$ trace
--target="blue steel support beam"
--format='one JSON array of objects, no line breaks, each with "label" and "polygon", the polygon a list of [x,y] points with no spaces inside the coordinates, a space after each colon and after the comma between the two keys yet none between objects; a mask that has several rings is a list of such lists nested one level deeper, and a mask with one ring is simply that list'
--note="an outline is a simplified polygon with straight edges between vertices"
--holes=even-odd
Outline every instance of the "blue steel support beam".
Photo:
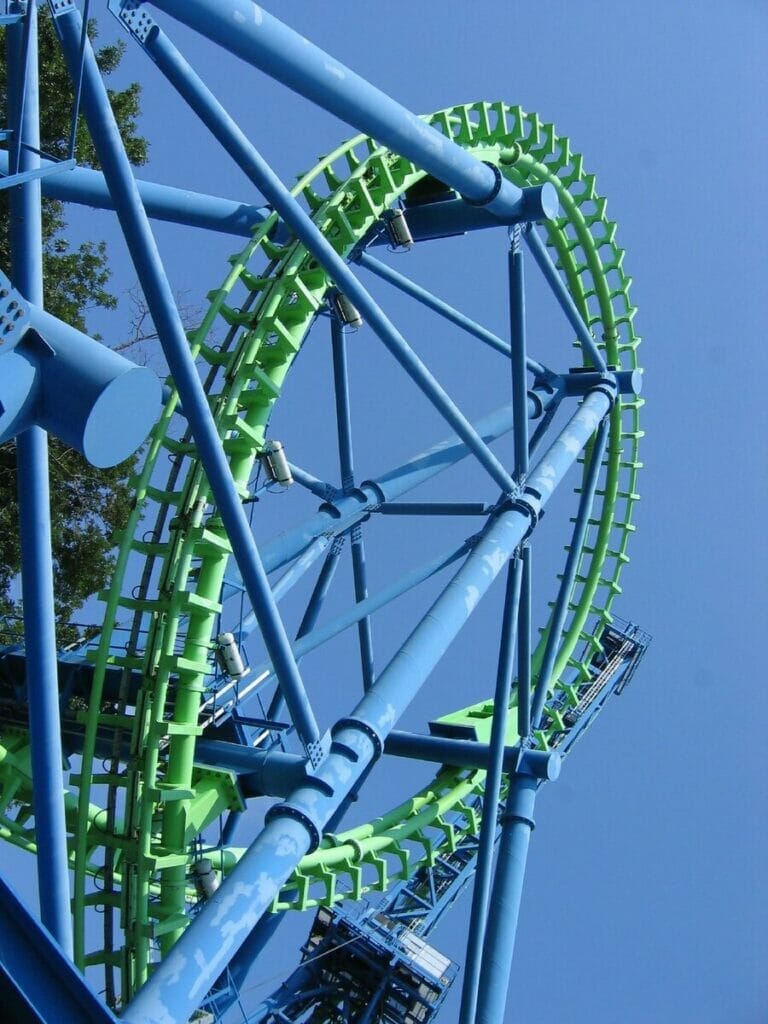
[{"label": "blue steel support beam", "polygon": [[[425,241],[460,235],[472,231],[481,230],[533,220],[525,211],[509,216],[498,216],[491,213],[484,207],[472,205],[457,197],[433,202],[410,206],[406,204],[404,212],[410,233],[415,241]],[[390,238],[384,233],[373,240],[372,245],[388,243]]]},{"label": "blue steel support beam", "polygon": [[377,514],[396,516],[426,515],[449,516],[487,516],[494,509],[484,502],[461,502],[435,501],[433,502],[407,502],[385,503],[375,510]]},{"label": "blue steel support beam", "polygon": [[344,327],[334,315],[331,320],[331,331],[334,389],[341,484],[342,490],[347,494],[354,486],[354,473],[350,407],[346,342]]},{"label": "blue steel support beam", "polygon": [[[331,323],[334,387],[341,482],[342,491],[348,495],[354,488],[354,471],[347,352],[344,326],[333,316]],[[359,604],[368,597],[365,551],[361,525],[356,522],[350,533],[350,544],[355,600]],[[371,619],[365,615],[357,624],[363,686],[365,690],[370,689],[375,680]]]},{"label": "blue steel support beam", "polygon": [[[293,647],[294,654],[298,660],[363,619],[460,559],[471,550],[474,540],[463,541],[458,548],[448,551],[406,574],[394,583],[356,604],[349,610],[323,626],[314,628],[320,606],[315,602],[314,592]],[[315,592],[326,593],[329,582],[324,574],[326,568],[324,564]],[[271,671],[271,666],[267,664],[258,667],[253,674],[256,679]],[[272,702],[267,717],[271,719],[279,712],[280,702]],[[334,572],[339,557],[336,553],[331,567]],[[333,549],[326,562],[327,566],[334,555]],[[269,676],[264,676],[262,682],[266,682]],[[224,691],[219,691],[219,697]]]},{"label": "blue steel support beam", "polygon": [[123,1019],[130,1024],[157,1024],[187,1020],[239,948],[304,855],[317,847],[327,824],[383,749],[383,742],[516,548],[530,531],[553,492],[612,404],[613,396],[609,389],[595,389],[585,400],[529,477],[526,493],[493,520],[466,561],[353,712],[333,726],[331,752],[304,784],[292,793],[287,803],[270,808],[262,831],[211,900],[206,903],[167,956],[124,1011]]},{"label": "blue steel support beam", "polygon": [[[490,347],[509,357],[511,353],[510,345],[493,333],[397,271],[373,257],[363,250],[355,258],[358,264],[434,311],[450,322],[460,327]],[[526,359],[527,368],[537,376],[545,377],[550,374],[542,364],[532,359]]]},{"label": "blue steel support beam", "polygon": [[[372,480],[363,481],[353,494],[336,498],[333,502],[329,502],[303,524],[284,532],[263,548],[262,557],[265,568],[271,572],[288,562],[306,548],[316,537],[328,532],[338,534],[346,531],[384,502],[392,502],[470,455],[469,447],[454,436],[435,445],[401,465]],[[512,428],[511,406],[504,406],[475,423],[475,428],[486,443],[493,442]],[[529,410],[532,415],[538,415],[542,408],[541,400],[529,394]],[[551,403],[555,396],[548,396]]]},{"label": "blue steel support beam", "polygon": [[519,773],[512,778],[503,818],[496,873],[490,903],[491,908],[487,927],[479,985],[476,1024],[498,1024],[503,1021],[526,865],[530,835],[534,825],[533,816],[538,780],[530,775]]},{"label": "blue steel support beam", "polygon": [[567,558],[551,618],[547,640],[533,699],[533,707],[525,736],[529,734],[531,728],[536,728],[543,710],[568,610],[569,603],[581,556],[581,550],[585,539],[608,438],[609,424],[605,419],[600,427],[592,449],[587,475],[582,488],[574,529]]},{"label": "blue steel support beam", "polygon": [[[264,221],[271,211],[267,208],[138,179],[136,183],[141,199],[150,218],[242,237],[250,237],[255,227]],[[41,159],[41,169],[48,172],[42,181],[42,195],[58,200],[110,211],[114,211],[115,207],[103,174],[91,169]],[[0,176],[8,172],[8,154],[0,151]]]},{"label": "blue steel support beam", "polygon": [[[322,566],[308,603],[297,633],[297,641],[311,632],[320,614],[323,605],[332,584],[340,559],[345,539],[343,535],[334,538]],[[275,720],[283,704],[283,698],[279,688],[269,705],[267,716],[268,720]],[[300,657],[294,652],[298,662]],[[241,641],[244,635],[241,631]]]},{"label": "blue steel support beam", "polygon": [[[127,245],[188,421],[219,512],[227,532],[251,603],[257,614],[264,641],[275,666],[297,732],[314,762],[322,758],[319,731],[252,535],[193,358],[131,170],[90,43],[86,40],[84,56],[82,102],[83,112],[117,210]],[[78,75],[82,21],[79,11],[67,0],[57,0],[51,11],[72,78]]]},{"label": "blue steel support beam", "polygon": [[[348,68],[249,0],[153,0],[153,5],[277,80],[414,163],[457,191],[466,199],[500,216],[515,216],[525,207],[524,191]],[[527,212],[531,220],[554,216],[558,205],[554,186],[540,193],[539,209]]]},{"label": "blue steel support beam", "polygon": [[[385,740],[384,752],[389,755],[473,769],[488,769],[494,756],[492,745],[476,741],[438,736],[417,734],[405,731],[393,730]],[[522,766],[523,770],[539,779],[551,781],[559,776],[561,758],[558,752],[542,751],[507,746],[503,749],[502,766],[503,772],[513,772]]]},{"label": "blue steel support beam", "polygon": [[[271,212],[270,208],[136,178],[137,186],[148,216],[153,219],[241,237],[250,237],[255,227],[266,219]],[[405,209],[408,225],[415,242],[507,225],[528,219],[526,212],[510,217],[496,217],[485,209],[467,204],[460,198]],[[39,169],[44,196],[66,202],[114,212],[114,205],[102,173],[93,169],[75,166],[73,161],[52,161],[42,158]],[[0,187],[7,186],[8,154],[0,150]],[[385,235],[372,240],[372,246],[389,242]],[[283,241],[279,224],[275,240]]]},{"label": "blue steel support beam", "polygon": [[16,436],[32,425],[40,426],[80,452],[91,464],[101,468],[117,465],[132,454],[142,444],[161,411],[161,384],[152,370],[135,364],[42,310],[37,304],[27,304],[0,271],[0,295],[4,295],[3,304],[17,301],[22,313],[13,333],[21,338],[12,350],[3,354],[0,381],[0,441]]},{"label": "blue steel support beam", "polygon": [[595,367],[604,372],[606,368],[605,358],[598,348],[594,338],[576,306],[572,297],[561,277],[544,244],[534,227],[531,225],[522,233],[530,250],[579,340]]},{"label": "blue steel support beam", "polygon": [[[363,317],[420,390],[468,446],[481,464],[505,493],[515,493],[515,485],[503,465],[487,447],[463,414],[410,347],[294,197],[276,175],[164,33],[155,25],[142,44],[162,72],[253,183],[262,193],[333,280],[338,288],[359,310]],[[259,9],[248,3],[251,12]]]},{"label": "blue steel support beam", "polygon": [[532,550],[529,544],[524,544],[521,550],[522,572],[522,588],[518,629],[518,670],[517,674],[518,720],[518,731],[521,741],[529,736],[531,725],[531,670],[532,636],[531,630],[532,618]]},{"label": "blue steel support beam", "polygon": [[478,988],[491,882],[499,800],[501,788],[506,739],[506,729],[512,682],[517,627],[520,605],[522,577],[522,562],[518,556],[508,566],[499,658],[495,692],[490,744],[490,755],[483,799],[483,810],[467,942],[467,949],[460,1015],[460,1024],[473,1024]]},{"label": "blue steel support beam", "polygon": [[[32,427],[17,438],[17,459],[23,606],[34,812],[38,851],[37,866],[41,919],[68,958],[73,954],[60,718],[52,567],[47,435],[40,427]],[[19,163],[14,172],[37,167],[39,143],[39,92],[37,46],[37,9],[34,2],[27,7],[26,22],[7,26],[8,104],[12,124],[16,112],[24,146],[19,148]],[[13,189],[10,195],[10,240],[13,281],[27,300],[42,306],[43,292],[41,195],[39,180],[31,180]]]},{"label": "blue steel support beam", "polygon": [[527,473],[529,457],[526,368],[526,336],[524,270],[520,239],[521,229],[516,225],[510,232],[510,248],[508,257],[511,356],[514,457],[514,478],[521,485]]},{"label": "blue steel support beam", "polygon": [[0,877],[0,1001],[3,1019],[14,1024],[55,1024],[117,1024],[117,1019],[98,997],[61,949],[61,945],[32,916],[8,884]]},{"label": "blue steel support beam", "polygon": [[286,797],[303,782],[306,776],[306,760],[301,756],[273,749],[261,750],[241,744],[203,738],[198,739],[195,749],[195,759],[197,763],[236,772],[240,776],[239,780],[244,796],[265,795]]},{"label": "blue steel support beam", "polygon": [[[367,570],[361,524],[353,525],[350,535],[351,544],[350,549],[352,561],[355,600],[358,607],[368,599]],[[367,691],[375,684],[375,673],[371,621],[369,615],[363,615],[359,620],[357,625],[363,687]]]},{"label": "blue steel support beam", "polygon": [[326,482],[315,477],[307,471],[293,463],[289,462],[289,468],[294,481],[324,501],[333,499],[338,490]]}]

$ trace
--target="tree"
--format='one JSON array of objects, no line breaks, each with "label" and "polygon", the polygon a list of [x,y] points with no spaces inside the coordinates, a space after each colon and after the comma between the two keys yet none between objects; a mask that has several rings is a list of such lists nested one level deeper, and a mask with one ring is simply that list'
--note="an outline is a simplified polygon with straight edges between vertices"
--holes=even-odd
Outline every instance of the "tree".
[{"label": "tree", "polygon": [[[50,446],[51,514],[57,625],[60,643],[73,640],[77,633],[68,625],[72,616],[87,598],[105,586],[113,566],[114,533],[124,528],[130,510],[131,494],[127,479],[135,464],[135,457],[110,470],[96,470],[78,454],[52,437]],[[44,304],[49,312],[81,330],[86,330],[89,308],[116,308],[117,299],[108,289],[110,271],[105,243],[87,241],[73,248],[66,237],[67,222],[62,202],[43,198],[43,240]],[[43,8],[39,24],[41,148],[45,154],[58,159],[67,157],[74,92],[50,17]],[[16,583],[20,569],[15,443],[0,446],[0,613],[11,636],[18,635],[19,598]],[[121,90],[109,90],[110,101],[130,160],[137,166],[147,161],[148,143],[136,130],[140,109],[140,86],[136,82]],[[80,165],[99,167],[95,151],[82,118],[78,121],[75,138],[75,156]],[[118,69],[126,46],[122,41],[100,47],[95,55],[102,74],[108,76]],[[10,267],[7,191],[0,191],[0,267],[8,274]],[[4,29],[0,33],[0,124],[7,125],[7,68]],[[99,35],[93,19],[87,27],[91,42]]]}]

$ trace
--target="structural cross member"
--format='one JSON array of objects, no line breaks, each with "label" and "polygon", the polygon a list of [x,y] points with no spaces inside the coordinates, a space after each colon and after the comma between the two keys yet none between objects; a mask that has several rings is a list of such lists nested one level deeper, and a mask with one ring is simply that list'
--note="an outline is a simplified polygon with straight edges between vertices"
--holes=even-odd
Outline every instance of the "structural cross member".
[{"label": "structural cross member", "polygon": [[117,465],[131,455],[142,443],[158,416],[161,406],[161,384],[151,369],[138,366],[25,300],[4,274],[0,274],[0,441],[16,436],[35,423],[76,449],[95,466],[102,468]]}]

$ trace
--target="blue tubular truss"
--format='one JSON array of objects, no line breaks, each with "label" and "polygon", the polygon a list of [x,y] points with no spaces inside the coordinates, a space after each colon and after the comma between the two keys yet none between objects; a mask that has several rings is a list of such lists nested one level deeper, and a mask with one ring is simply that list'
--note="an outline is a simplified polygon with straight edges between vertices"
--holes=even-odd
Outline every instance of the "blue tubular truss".
[{"label": "blue tubular truss", "polygon": [[[62,798],[62,754],[83,751],[83,728],[59,719],[62,700],[90,695],[95,673],[81,650],[56,657],[45,429],[73,445],[96,465],[113,465],[141,443],[157,413],[161,388],[154,378],[43,311],[40,223],[41,195],[116,211],[187,421],[178,448],[197,452],[236,564],[222,593],[241,604],[234,633],[218,632],[202,657],[221,662],[201,700],[195,768],[227,780],[230,813],[216,847],[222,874],[190,913],[184,854],[169,854],[179,889],[183,908],[166,930],[162,954],[120,1014],[126,1024],[184,1023],[203,1006],[223,1017],[251,963],[272,936],[282,915],[269,913],[304,856],[324,848],[376,761],[385,756],[410,757],[485,775],[484,792],[475,787],[423,866],[396,884],[376,906],[321,908],[297,972],[251,1018],[262,1022],[303,1020],[312,1007],[326,1007],[339,1021],[406,1024],[434,1019],[458,970],[424,941],[464,886],[475,879],[461,1011],[461,1024],[497,1024],[503,1017],[536,794],[611,695],[627,686],[649,641],[635,626],[605,623],[572,670],[555,670],[613,426],[621,415],[620,397],[639,393],[637,374],[609,365],[534,225],[558,216],[558,194],[551,183],[524,186],[461,146],[247,0],[155,0],[154,7],[337,115],[429,174],[440,185],[438,198],[421,201],[407,190],[363,229],[343,257],[154,20],[143,0],[109,0],[109,6],[269,205],[258,206],[134,179],[75,0],[48,0],[76,93],[72,133],[81,110],[104,172],[45,159],[38,145],[36,3],[0,4],[0,24],[7,26],[10,122],[0,160],[0,188],[10,188],[13,281],[0,280],[0,326],[11,331],[0,355],[0,440],[18,435],[25,646],[0,658],[0,701],[29,732],[42,923],[39,928],[0,881],[2,987],[24,1021],[114,1021],[72,966],[67,835],[73,832],[70,806]],[[316,512],[257,548],[227,452],[208,401],[150,229],[149,217],[246,237],[265,232],[267,254],[303,247],[332,284],[329,300],[339,486],[289,464],[293,480],[322,503]],[[350,303],[453,433],[448,439],[371,479],[356,468],[344,309]],[[415,241],[501,226],[509,230],[509,341],[370,255],[400,214]],[[490,736],[405,733],[395,726],[494,582],[501,575],[506,585]],[[510,404],[472,423],[357,278],[361,266],[497,352]],[[532,664],[532,540],[548,501],[577,459],[586,463],[571,544],[537,671]],[[401,527],[418,516],[475,529],[378,590],[369,587],[365,541],[367,520]],[[357,629],[362,696],[323,735],[298,664],[306,655],[350,627]],[[523,241],[559,303],[590,366],[557,373],[527,352]],[[374,665],[372,616],[430,579],[430,605],[386,663]],[[401,500],[471,456],[496,497]],[[137,706],[148,682],[126,659],[107,669],[100,700]],[[245,851],[232,851],[233,834],[247,800],[274,797],[257,837]],[[312,571],[318,573],[292,642],[277,604]],[[350,551],[354,600],[321,620],[346,545]],[[115,765],[135,755],[122,736],[95,744]],[[258,629],[265,646],[260,665],[238,662],[244,643]],[[203,813],[190,845],[202,866],[210,821]],[[481,829],[453,843],[452,822],[470,814]],[[132,429],[102,433],[100,416],[120,422],[130,408]],[[513,456],[508,466],[493,443],[511,431]],[[46,992],[37,993],[36,960],[45,960]],[[250,310],[233,312],[233,340]],[[248,502],[268,490],[257,474]],[[126,863],[121,850],[108,864],[112,875]],[[191,802],[196,794],[185,790],[164,797]],[[28,706],[18,711],[25,672]],[[217,873],[200,870],[200,890]],[[162,527],[142,547],[157,548]],[[102,828],[96,812],[88,828]]]}]

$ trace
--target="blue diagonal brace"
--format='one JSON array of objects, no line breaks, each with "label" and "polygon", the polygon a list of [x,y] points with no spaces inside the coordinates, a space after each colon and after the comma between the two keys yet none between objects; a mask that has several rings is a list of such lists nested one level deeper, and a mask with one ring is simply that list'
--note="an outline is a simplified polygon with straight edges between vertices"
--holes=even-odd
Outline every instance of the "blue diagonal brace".
[{"label": "blue diagonal brace", "polygon": [[[134,265],[205,470],[217,507],[233,547],[233,552],[283,690],[297,732],[314,763],[322,759],[319,730],[281,620],[230,470],[187,340],[117,127],[90,43],[86,40],[83,64],[82,102],[83,112],[102,165]],[[82,18],[70,0],[54,0],[52,12],[71,75],[76,76],[79,70]]]},{"label": "blue diagonal brace", "polygon": [[163,73],[302,242],[333,279],[340,290],[359,310],[365,320],[427,398],[465,442],[481,464],[505,493],[514,493],[516,488],[508,472],[479,436],[464,415],[403,338],[308,215],[163,32],[156,26],[144,42],[146,50]]},{"label": "blue diagonal brace", "polygon": [[610,408],[612,397],[606,390],[595,389],[584,401],[529,477],[527,498],[514,502],[493,520],[466,561],[353,712],[334,726],[331,751],[315,773],[282,804],[269,809],[264,828],[210,902],[206,903],[162,963],[124,1011],[123,1020],[132,1024],[164,1024],[169,1020],[185,1021],[203,1000],[209,988],[241,946],[303,856],[319,845],[323,831],[383,748],[383,742],[518,545],[534,525],[539,512]]}]

